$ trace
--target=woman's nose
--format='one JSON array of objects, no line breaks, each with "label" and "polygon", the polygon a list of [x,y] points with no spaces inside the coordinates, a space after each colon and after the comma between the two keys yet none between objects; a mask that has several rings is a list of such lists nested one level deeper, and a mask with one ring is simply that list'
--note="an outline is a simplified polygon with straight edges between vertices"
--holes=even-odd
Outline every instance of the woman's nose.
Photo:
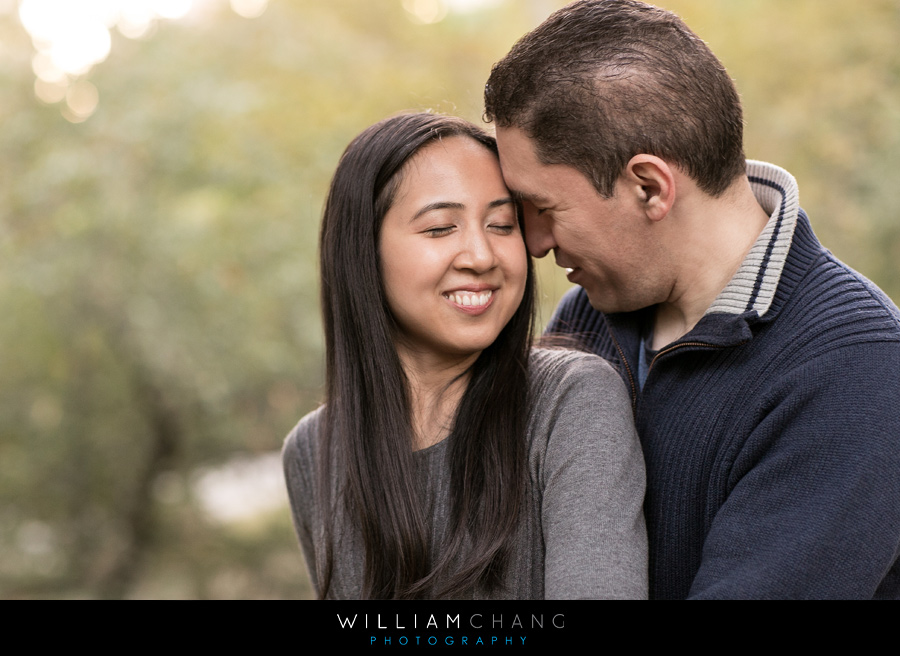
[{"label": "woman's nose", "polygon": [[483,228],[468,230],[462,244],[462,248],[456,259],[455,265],[459,268],[481,272],[489,270],[496,266],[496,256],[488,235]]}]

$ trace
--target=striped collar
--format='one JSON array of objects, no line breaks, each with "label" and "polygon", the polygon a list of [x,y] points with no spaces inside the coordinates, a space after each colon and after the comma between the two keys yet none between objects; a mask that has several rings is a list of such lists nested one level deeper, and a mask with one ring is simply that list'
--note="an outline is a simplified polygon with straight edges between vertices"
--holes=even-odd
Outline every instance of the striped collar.
[{"label": "striped collar", "polygon": [[790,173],[774,165],[759,161],[747,160],[747,174],[756,199],[771,217],[734,276],[714,301],[705,314],[721,313],[735,315],[753,311],[761,318],[771,307],[791,245],[799,214],[799,197],[797,182]]}]

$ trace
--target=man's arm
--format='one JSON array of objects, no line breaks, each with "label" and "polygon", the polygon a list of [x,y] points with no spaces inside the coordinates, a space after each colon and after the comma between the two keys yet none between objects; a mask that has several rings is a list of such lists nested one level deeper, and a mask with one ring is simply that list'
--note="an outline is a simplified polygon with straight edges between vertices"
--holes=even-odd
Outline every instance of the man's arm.
[{"label": "man's arm", "polygon": [[900,417],[900,346],[896,343],[858,344],[828,352],[796,369],[769,389],[769,410],[735,459],[729,495],[715,515],[704,543],[702,562],[689,593],[692,598],[863,598],[900,596]]}]

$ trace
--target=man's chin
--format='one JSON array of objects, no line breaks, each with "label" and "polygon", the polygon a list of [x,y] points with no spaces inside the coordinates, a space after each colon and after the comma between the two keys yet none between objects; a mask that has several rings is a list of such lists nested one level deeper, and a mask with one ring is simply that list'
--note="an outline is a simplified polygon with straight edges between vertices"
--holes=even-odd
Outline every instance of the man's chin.
[{"label": "man's chin", "polygon": [[618,298],[612,297],[610,295],[600,293],[596,290],[591,290],[584,288],[590,304],[594,309],[605,314],[615,314],[639,310],[646,306],[635,302],[629,303]]},{"label": "man's chin", "polygon": [[616,303],[611,299],[604,295],[600,294],[596,291],[592,291],[584,287],[584,289],[590,304],[594,309],[604,313],[614,313],[621,310],[616,309]]}]

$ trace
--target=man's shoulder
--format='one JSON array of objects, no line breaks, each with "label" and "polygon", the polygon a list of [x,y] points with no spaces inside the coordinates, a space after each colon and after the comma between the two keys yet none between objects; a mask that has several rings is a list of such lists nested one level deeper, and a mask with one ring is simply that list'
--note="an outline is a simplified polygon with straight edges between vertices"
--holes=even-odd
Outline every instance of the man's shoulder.
[{"label": "man's shoulder", "polygon": [[782,326],[791,327],[797,341],[795,346],[828,344],[832,348],[854,344],[880,342],[897,343],[900,349],[900,309],[877,285],[823,249],[822,253],[797,286],[793,294],[779,314],[778,321]]},{"label": "man's shoulder", "polygon": [[601,330],[605,323],[605,315],[592,307],[584,289],[579,286],[574,286],[565,293],[560,301],[548,326],[546,332],[552,334],[583,334]]},{"label": "man's shoulder", "polygon": [[823,267],[824,273],[823,277],[827,279],[829,274],[836,277],[846,288],[848,292],[859,294],[863,304],[870,305],[877,316],[887,319],[896,329],[900,332],[900,310],[894,302],[873,282],[860,273],[836,258],[830,251],[826,251]]}]

